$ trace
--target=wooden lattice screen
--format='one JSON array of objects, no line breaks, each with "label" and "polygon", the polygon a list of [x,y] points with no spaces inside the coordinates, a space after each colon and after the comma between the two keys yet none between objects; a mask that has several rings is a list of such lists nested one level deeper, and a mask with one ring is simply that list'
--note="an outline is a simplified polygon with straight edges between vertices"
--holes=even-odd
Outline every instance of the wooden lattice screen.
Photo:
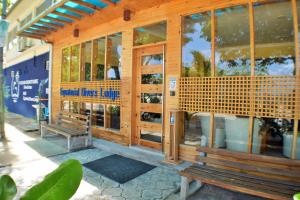
[{"label": "wooden lattice screen", "polygon": [[184,77],[180,78],[180,92],[179,96],[180,104],[180,109],[183,111],[200,112],[208,112],[224,114],[228,114],[246,116],[268,117],[275,118],[290,118],[299,119],[300,115],[299,105],[300,101],[299,95],[300,93],[300,86],[295,77],[277,76],[278,77],[266,76],[258,76],[254,77],[246,76],[231,76],[227,77]]},{"label": "wooden lattice screen", "polygon": [[66,101],[64,100],[70,101],[81,102],[98,103],[103,104],[120,105],[120,97],[113,100],[110,98],[103,98],[99,96],[100,93],[100,89],[101,87],[103,91],[106,90],[106,91],[111,89],[115,91],[119,91],[120,93],[120,80],[105,80],[107,81],[102,81],[82,82],[73,82],[61,83],[61,88],[66,89],[80,89],[85,88],[91,90],[97,90],[98,94],[98,96],[96,97],[77,96],[61,96],[61,101]]}]

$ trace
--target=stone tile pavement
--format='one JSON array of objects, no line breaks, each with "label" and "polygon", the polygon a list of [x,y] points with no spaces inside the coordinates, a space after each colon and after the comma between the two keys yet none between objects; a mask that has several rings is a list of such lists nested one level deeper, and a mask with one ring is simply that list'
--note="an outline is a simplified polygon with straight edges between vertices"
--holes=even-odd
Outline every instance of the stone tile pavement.
[{"label": "stone tile pavement", "polygon": [[[108,144],[107,142],[95,139],[94,143],[97,148],[87,149],[69,153],[59,153],[51,148],[55,149],[55,145],[66,148],[66,140],[62,137],[52,137],[45,139],[45,147],[38,146],[38,148],[47,148],[47,156],[40,154],[44,149],[34,149],[30,146],[28,141],[36,141],[41,140],[39,136],[38,132],[25,132],[22,128],[22,124],[30,122],[26,119],[15,115],[10,115],[10,119],[6,125],[6,131],[9,142],[3,144],[0,141],[0,174],[10,174],[17,183],[18,189],[17,199],[33,185],[42,180],[44,176],[56,168],[62,162],[70,158],[79,160],[82,164],[111,155],[115,153],[149,163],[157,166],[156,168],[124,184],[119,184],[88,169],[83,166],[84,176],[78,191],[72,198],[74,200],[159,200],[163,199],[172,200],[179,200],[180,177],[177,173],[177,167],[166,165],[159,162],[162,157],[153,156],[149,156],[144,152],[137,152],[133,149],[113,144]],[[258,198],[221,189],[216,187],[206,185],[188,200],[242,200],[246,199],[255,200],[261,200]],[[52,145],[47,145],[48,141]],[[31,126],[28,123],[27,127]]]}]

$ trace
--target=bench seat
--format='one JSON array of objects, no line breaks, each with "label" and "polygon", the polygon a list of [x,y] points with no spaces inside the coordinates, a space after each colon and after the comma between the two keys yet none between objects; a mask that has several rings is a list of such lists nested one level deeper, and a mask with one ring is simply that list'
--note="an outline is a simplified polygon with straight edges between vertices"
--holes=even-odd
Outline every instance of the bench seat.
[{"label": "bench seat", "polygon": [[76,138],[81,138],[85,140],[85,142],[84,147],[88,147],[91,143],[91,138],[90,117],[88,116],[77,114],[65,112],[60,112],[57,117],[56,122],[55,124],[41,124],[41,136],[42,138],[46,136],[48,132],[49,131],[63,136],[67,138],[68,146],[68,151],[72,151],[72,140]]}]

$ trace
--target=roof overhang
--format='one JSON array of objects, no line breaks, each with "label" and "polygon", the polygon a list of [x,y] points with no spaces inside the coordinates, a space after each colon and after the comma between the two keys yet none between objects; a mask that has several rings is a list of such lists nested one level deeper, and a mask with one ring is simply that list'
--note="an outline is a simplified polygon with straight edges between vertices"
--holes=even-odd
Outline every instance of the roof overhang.
[{"label": "roof overhang", "polygon": [[39,15],[35,17],[28,23],[22,27],[21,26],[16,35],[38,39],[45,40],[47,36],[61,29],[74,23],[75,22],[80,20],[86,16],[92,15],[96,12],[111,6],[115,6],[121,0],[62,0],[55,3]]}]

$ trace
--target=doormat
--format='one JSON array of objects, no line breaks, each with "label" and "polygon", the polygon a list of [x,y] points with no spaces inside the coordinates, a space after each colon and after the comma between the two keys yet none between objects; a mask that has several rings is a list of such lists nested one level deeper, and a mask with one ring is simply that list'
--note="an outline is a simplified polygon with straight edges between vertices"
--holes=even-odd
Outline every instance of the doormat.
[{"label": "doormat", "polygon": [[117,155],[112,155],[84,164],[84,166],[104,176],[121,184],[123,184],[149,171],[155,168],[155,166],[151,165],[138,161],[121,156]]}]

